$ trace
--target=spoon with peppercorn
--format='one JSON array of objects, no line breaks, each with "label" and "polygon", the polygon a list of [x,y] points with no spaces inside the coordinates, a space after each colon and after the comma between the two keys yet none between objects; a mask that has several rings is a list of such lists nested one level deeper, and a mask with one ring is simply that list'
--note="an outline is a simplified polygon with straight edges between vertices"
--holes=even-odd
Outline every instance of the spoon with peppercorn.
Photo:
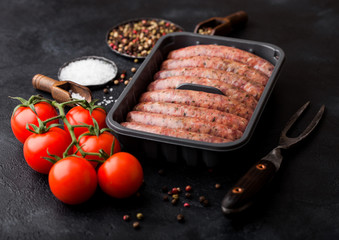
[{"label": "spoon with peppercorn", "polygon": [[242,11],[239,11],[225,17],[213,17],[204,21],[203,21],[196,25],[194,32],[195,33],[197,33],[207,35],[225,35],[236,29],[244,27],[248,20],[248,16],[246,12]]}]

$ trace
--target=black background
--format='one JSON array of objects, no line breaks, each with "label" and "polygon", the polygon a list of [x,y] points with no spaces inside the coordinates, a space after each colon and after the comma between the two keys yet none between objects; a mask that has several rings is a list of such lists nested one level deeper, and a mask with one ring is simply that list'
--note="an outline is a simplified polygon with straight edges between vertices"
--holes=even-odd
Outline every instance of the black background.
[{"label": "black background", "polygon": [[[114,239],[338,239],[339,235],[339,145],[339,94],[337,69],[339,65],[338,40],[339,4],[335,1],[294,1],[290,0],[230,1],[173,0],[165,2],[155,1],[110,1],[106,0],[90,1],[33,1],[23,0],[19,1],[1,0],[0,5],[0,71],[1,107],[0,116],[1,124],[0,147],[1,151],[0,170],[0,239],[103,239],[107,238]],[[57,79],[58,68],[65,62],[77,57],[92,55],[103,56],[116,62],[120,72],[128,70],[128,77],[132,76],[129,69],[140,65],[128,59],[118,56],[110,51],[105,44],[105,34],[108,29],[121,21],[141,17],[156,17],[170,20],[180,25],[187,31],[192,32],[197,23],[213,16],[224,16],[239,10],[245,10],[250,17],[246,29],[228,35],[233,37],[273,43],[285,50],[286,60],[276,86],[251,141],[240,153],[226,159],[221,159],[221,164],[215,170],[204,167],[187,167],[181,164],[166,164],[162,158],[153,163],[145,159],[140,159],[144,167],[145,185],[141,192],[141,197],[121,201],[110,198],[98,190],[91,200],[79,206],[67,206],[56,200],[49,190],[47,176],[36,173],[27,166],[23,157],[22,146],[14,137],[10,128],[10,115],[17,102],[7,96],[19,96],[27,99],[35,94],[51,95],[34,90],[30,81],[37,72]],[[295,130],[297,134],[313,116],[322,104],[326,104],[326,113],[319,127],[310,137],[298,146],[284,153],[285,160],[271,187],[250,210],[234,218],[224,218],[220,208],[220,203],[225,193],[252,164],[276,145],[280,132],[290,115],[308,100],[312,101],[310,109]],[[176,207],[162,200],[161,186],[184,188],[189,183],[193,188],[193,199],[189,201],[191,208],[183,208],[184,197]],[[145,217],[139,230],[134,230],[131,222],[123,222],[122,216],[129,213],[134,221],[137,212],[142,212]],[[124,87],[111,85],[114,91],[106,95],[117,99]],[[202,207],[198,201],[199,195],[205,195],[210,201],[210,207]],[[104,96],[102,89],[93,89],[94,98],[102,100]],[[180,224],[175,220],[178,213],[184,213],[187,222]],[[165,169],[165,176],[158,175],[158,169]],[[215,183],[221,183],[221,189],[214,189]],[[105,106],[108,111],[113,104]]]}]

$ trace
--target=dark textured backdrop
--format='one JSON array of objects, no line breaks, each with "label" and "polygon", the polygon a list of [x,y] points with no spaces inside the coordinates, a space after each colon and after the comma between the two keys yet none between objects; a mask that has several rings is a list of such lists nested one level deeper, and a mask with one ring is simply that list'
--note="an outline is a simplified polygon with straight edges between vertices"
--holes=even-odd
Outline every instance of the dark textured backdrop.
[{"label": "dark textured backdrop", "polygon": [[[310,1],[275,0],[247,1],[203,1],[199,0],[177,1],[134,1],[130,0],[116,1],[101,0],[95,1],[34,1],[22,0],[18,1],[2,0],[0,4],[0,73],[1,105],[0,118],[1,124],[0,147],[1,151],[0,170],[0,239],[102,239],[106,238],[115,239],[339,239],[339,145],[339,94],[337,69],[339,65],[338,40],[339,4],[336,0]],[[41,73],[56,78],[58,69],[63,63],[77,57],[88,55],[104,56],[115,61],[121,71],[138,65],[127,59],[117,56],[106,47],[104,39],[107,30],[118,22],[137,17],[156,17],[170,20],[184,27],[186,31],[193,31],[195,24],[212,16],[224,16],[241,9],[249,13],[249,22],[246,29],[229,35],[233,37],[269,42],[280,46],[285,52],[287,58],[278,82],[250,143],[238,154],[227,159],[222,159],[223,164],[212,172],[203,167],[191,168],[179,164],[166,165],[160,158],[156,163],[141,158],[145,173],[145,186],[141,191],[141,197],[120,201],[109,198],[99,190],[91,200],[81,206],[67,206],[56,200],[49,190],[47,177],[36,173],[26,165],[22,152],[22,146],[14,137],[10,128],[10,113],[17,103],[7,96],[17,96],[28,98],[34,94],[41,93],[32,88],[31,79],[34,74]],[[312,102],[310,111],[306,113],[305,121],[309,120],[322,103],[327,105],[326,114],[317,131],[297,147],[284,154],[285,161],[271,188],[250,211],[233,219],[225,218],[220,211],[220,202],[224,194],[251,165],[275,146],[281,129],[291,114],[308,99]],[[178,186],[183,188],[188,184],[192,185],[194,198],[190,200],[191,208],[184,209],[181,202],[177,207],[162,201],[161,186],[166,185],[170,187]],[[145,217],[138,232],[121,219],[126,212],[134,217],[137,212],[142,212]],[[205,195],[212,203],[206,208],[201,206],[197,200],[199,195]],[[107,95],[117,98],[125,86],[112,86],[114,91]],[[184,224],[178,223],[175,218],[180,211],[187,218]],[[102,100],[104,95],[101,89],[93,89],[94,97]],[[165,168],[165,176],[160,176],[157,170]],[[220,183],[222,187],[218,190],[214,189],[214,183]],[[297,130],[306,126],[300,123]]]}]

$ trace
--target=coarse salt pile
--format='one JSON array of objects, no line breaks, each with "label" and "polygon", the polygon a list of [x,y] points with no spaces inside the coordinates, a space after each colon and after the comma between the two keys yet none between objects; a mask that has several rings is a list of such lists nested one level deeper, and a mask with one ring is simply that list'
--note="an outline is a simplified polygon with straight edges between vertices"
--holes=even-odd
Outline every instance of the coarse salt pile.
[{"label": "coarse salt pile", "polygon": [[85,100],[85,97],[84,97],[78,93],[76,93],[72,92],[71,94],[71,98],[81,100]]},{"label": "coarse salt pile", "polygon": [[117,73],[117,69],[115,65],[106,61],[99,59],[90,58],[86,58],[80,60],[74,61],[62,68],[59,74],[59,79],[62,81],[66,81],[68,80],[85,86],[98,85],[104,84],[111,80],[115,77]]}]

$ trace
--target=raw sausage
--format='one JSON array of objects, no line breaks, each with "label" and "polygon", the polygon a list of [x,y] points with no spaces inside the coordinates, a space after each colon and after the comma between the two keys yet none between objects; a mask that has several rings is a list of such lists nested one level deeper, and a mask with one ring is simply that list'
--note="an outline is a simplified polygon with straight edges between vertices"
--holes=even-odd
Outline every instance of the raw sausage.
[{"label": "raw sausage", "polygon": [[191,76],[205,78],[215,79],[221,81],[239,88],[247,92],[252,95],[257,99],[259,99],[264,89],[263,85],[253,82],[246,78],[236,74],[230,72],[226,72],[221,70],[208,69],[204,68],[181,68],[179,69],[165,70],[157,72],[154,77],[155,80],[165,78],[176,76]]},{"label": "raw sausage", "polygon": [[136,111],[132,111],[127,114],[126,121],[129,122],[135,122],[162,127],[166,127],[174,129],[179,129],[187,131],[208,134],[228,139],[233,140],[239,139],[242,135],[242,131],[232,129],[220,124],[213,122],[208,122],[201,119],[189,117],[180,117],[163,114],[144,112]]},{"label": "raw sausage", "polygon": [[189,117],[193,117],[204,120],[210,122],[214,122],[219,124],[223,124],[226,127],[244,132],[248,122],[247,120],[241,117],[231,114],[212,109],[208,109],[204,108],[189,106],[180,104],[159,102],[143,102],[145,103],[140,103],[134,107],[135,112],[136,111],[150,112],[152,113],[167,114],[173,116]]},{"label": "raw sausage", "polygon": [[231,113],[249,120],[252,115],[253,110],[241,103],[225,96],[219,94],[215,94],[190,90],[170,89],[160,90],[148,92],[143,93],[140,98],[140,102],[165,102],[183,104],[193,106],[219,110],[224,112]]},{"label": "raw sausage", "polygon": [[195,56],[193,57],[184,58],[176,59],[169,59],[164,61],[161,66],[161,70],[165,70],[181,68],[188,67],[201,67],[208,68],[230,72],[246,77],[251,80],[259,83],[263,85],[267,85],[268,77],[261,72],[245,64],[239,62],[218,57]]},{"label": "raw sausage", "polygon": [[241,62],[250,66],[262,72],[267,76],[270,77],[274,68],[274,65],[262,58],[249,52],[232,47],[219,45],[195,45],[175,50],[169,53],[168,58],[183,58],[196,56],[200,56],[219,57],[237,61]]},{"label": "raw sausage", "polygon": [[163,127],[154,126],[142,124],[134,122],[122,122],[121,125],[128,128],[141,131],[157,134],[173,137],[198,141],[201,141],[213,143],[224,143],[231,142],[231,140],[226,139],[207,134],[198,133],[186,131],[184,130],[174,129]]},{"label": "raw sausage", "polygon": [[212,79],[195,77],[187,76],[174,76],[176,77],[171,77],[154,81],[150,83],[147,90],[150,91],[166,89],[174,89],[185,83],[189,83],[213,87],[218,89],[222,92],[227,96],[240,102],[245,104],[253,109],[256,107],[257,103],[256,99],[245,91],[224,82],[217,80]]}]

